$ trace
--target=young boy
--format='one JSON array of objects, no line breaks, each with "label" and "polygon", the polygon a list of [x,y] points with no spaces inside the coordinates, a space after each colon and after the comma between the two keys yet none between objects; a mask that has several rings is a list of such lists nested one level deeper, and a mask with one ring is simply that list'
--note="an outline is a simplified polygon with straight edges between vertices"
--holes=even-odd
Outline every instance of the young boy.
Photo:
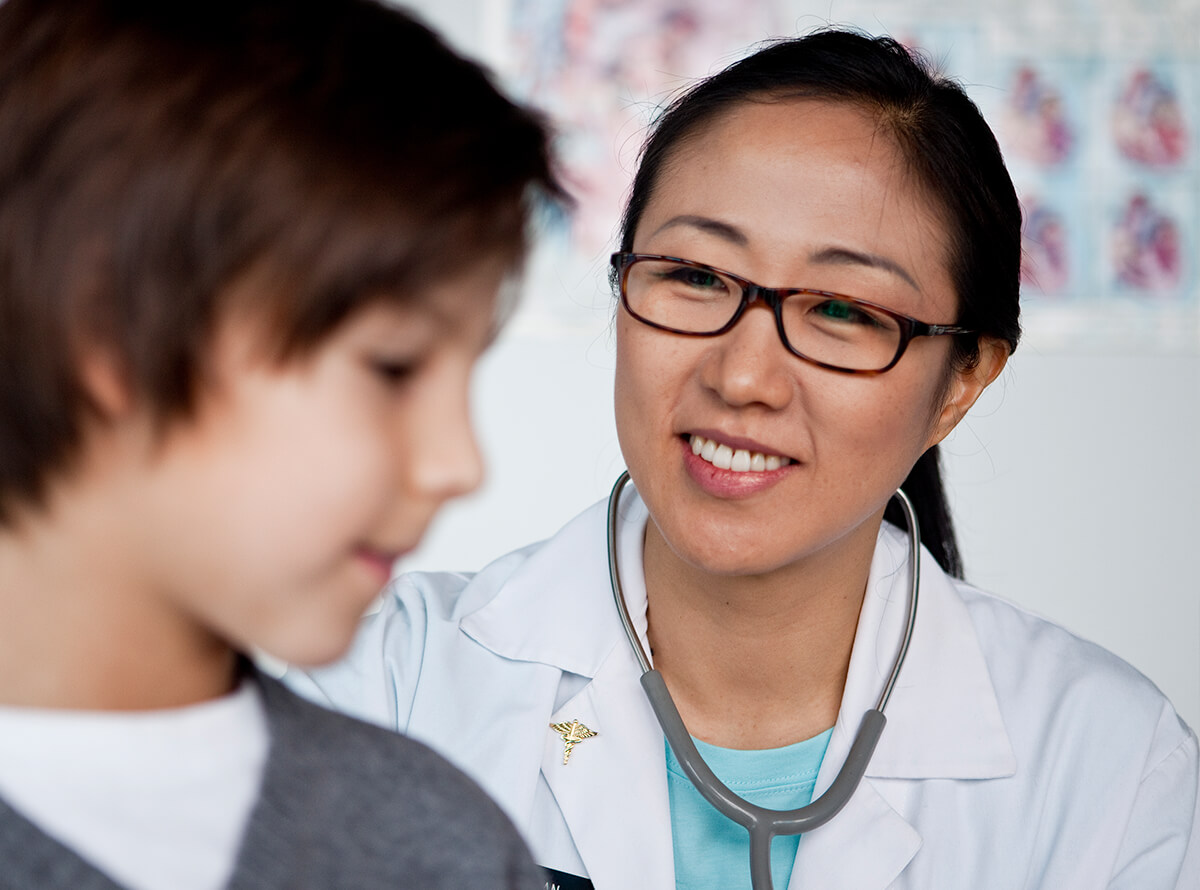
[{"label": "young boy", "polygon": [[246,652],[314,666],[340,655],[396,556],[415,546],[439,505],[477,485],[481,464],[468,422],[467,385],[473,362],[495,334],[500,286],[520,262],[532,199],[558,196],[541,122],[497,93],[484,74],[403,13],[363,0],[72,0],[7,0],[0,8],[0,888],[540,888],[543,883],[514,830],[475,785],[418,743],[305,704],[252,667]]}]

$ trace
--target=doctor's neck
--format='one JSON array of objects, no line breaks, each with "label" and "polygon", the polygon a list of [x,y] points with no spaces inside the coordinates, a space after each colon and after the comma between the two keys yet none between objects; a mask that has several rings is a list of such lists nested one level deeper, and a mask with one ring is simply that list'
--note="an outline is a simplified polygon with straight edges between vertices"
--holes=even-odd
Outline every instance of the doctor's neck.
[{"label": "doctor's neck", "polygon": [[821,553],[768,572],[756,574],[715,574],[680,559],[652,522],[647,527],[644,564],[648,601],[648,632],[654,666],[662,673],[691,735],[718,746],[745,749],[780,747],[810,738],[831,727],[837,718],[879,524],[872,520]]}]

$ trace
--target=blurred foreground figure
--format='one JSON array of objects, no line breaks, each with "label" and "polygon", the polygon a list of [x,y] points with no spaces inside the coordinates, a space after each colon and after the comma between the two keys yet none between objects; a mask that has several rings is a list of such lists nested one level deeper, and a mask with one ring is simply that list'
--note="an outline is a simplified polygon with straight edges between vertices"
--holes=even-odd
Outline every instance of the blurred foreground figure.
[{"label": "blurred foreground figure", "polygon": [[542,881],[515,829],[476,785],[423,745],[305,703],[251,666],[251,652],[313,666],[341,655],[396,556],[415,546],[441,504],[476,487],[482,467],[468,419],[468,375],[504,313],[501,285],[520,268],[533,204],[558,197],[542,122],[498,93],[483,72],[405,14],[365,0],[192,0],[153,2],[10,0],[0,7],[0,888],[187,890],[294,888],[541,888]]}]

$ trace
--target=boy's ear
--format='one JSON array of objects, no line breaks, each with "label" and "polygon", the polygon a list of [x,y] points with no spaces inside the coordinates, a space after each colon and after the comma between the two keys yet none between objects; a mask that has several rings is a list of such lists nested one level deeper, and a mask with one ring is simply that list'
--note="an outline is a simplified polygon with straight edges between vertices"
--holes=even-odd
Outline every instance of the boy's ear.
[{"label": "boy's ear", "polygon": [[133,407],[134,399],[121,365],[107,349],[89,348],[83,352],[78,362],[80,381],[87,395],[102,417],[109,420],[118,418],[128,413]]},{"label": "boy's ear", "polygon": [[1010,352],[1007,341],[992,337],[981,337],[979,343],[979,355],[977,363],[971,368],[953,371],[944,403],[932,429],[927,448],[937,444],[948,435],[961,420],[983,392],[999,375],[1006,365]]}]

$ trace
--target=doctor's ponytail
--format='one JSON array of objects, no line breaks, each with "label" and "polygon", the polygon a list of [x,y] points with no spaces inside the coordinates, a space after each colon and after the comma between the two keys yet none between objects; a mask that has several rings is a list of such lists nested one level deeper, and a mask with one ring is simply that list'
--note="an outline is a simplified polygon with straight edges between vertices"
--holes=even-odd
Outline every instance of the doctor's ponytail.
[{"label": "doctor's ponytail", "polygon": [[[921,542],[945,572],[957,578],[963,578],[963,568],[950,511],[941,477],[939,448],[935,445],[926,451],[913,467],[902,486],[912,503],[920,526]],[[906,528],[906,523],[901,507],[894,500],[889,502],[884,519],[900,528]]]}]

